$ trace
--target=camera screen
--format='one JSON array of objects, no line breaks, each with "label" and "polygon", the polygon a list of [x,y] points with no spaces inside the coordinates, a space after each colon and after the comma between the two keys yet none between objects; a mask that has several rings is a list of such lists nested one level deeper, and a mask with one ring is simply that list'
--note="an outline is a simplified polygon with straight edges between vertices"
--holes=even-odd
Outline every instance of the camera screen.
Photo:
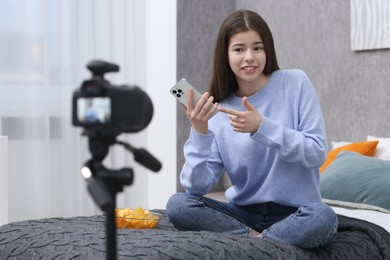
[{"label": "camera screen", "polygon": [[109,123],[111,119],[111,101],[109,97],[79,97],[77,100],[77,118],[80,123],[87,124],[102,124]]}]

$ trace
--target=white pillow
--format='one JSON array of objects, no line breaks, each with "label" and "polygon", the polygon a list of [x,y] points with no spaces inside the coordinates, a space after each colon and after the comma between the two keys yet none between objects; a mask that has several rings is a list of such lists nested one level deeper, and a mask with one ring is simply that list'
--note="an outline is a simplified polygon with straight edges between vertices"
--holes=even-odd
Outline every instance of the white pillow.
[{"label": "white pillow", "polygon": [[374,158],[376,158],[386,160],[390,160],[390,138],[377,137],[368,135],[367,137],[367,141],[371,141],[378,140],[379,142],[376,148],[375,155],[374,153]]},{"label": "white pillow", "polygon": [[331,141],[331,146],[332,150],[333,150],[342,146],[350,144],[352,142],[341,141],[337,142],[335,141]]}]

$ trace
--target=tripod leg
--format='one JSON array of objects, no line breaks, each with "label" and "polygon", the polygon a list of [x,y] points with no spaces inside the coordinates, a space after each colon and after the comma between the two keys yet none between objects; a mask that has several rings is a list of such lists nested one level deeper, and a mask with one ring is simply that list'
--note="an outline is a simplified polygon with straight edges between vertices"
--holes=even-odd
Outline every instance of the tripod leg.
[{"label": "tripod leg", "polygon": [[115,211],[115,207],[116,203],[115,203],[111,206],[110,206],[106,213],[107,213],[106,226],[106,236],[107,260],[116,260],[116,232]]}]

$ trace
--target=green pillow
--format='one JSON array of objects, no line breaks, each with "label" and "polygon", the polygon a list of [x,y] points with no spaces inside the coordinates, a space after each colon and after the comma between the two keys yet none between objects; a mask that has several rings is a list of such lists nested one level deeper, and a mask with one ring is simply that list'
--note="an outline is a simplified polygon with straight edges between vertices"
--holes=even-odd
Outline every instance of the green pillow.
[{"label": "green pillow", "polygon": [[332,202],[336,204],[350,206],[357,206],[361,208],[368,208],[372,205],[372,210],[376,208],[382,211],[390,212],[390,161],[369,157],[353,152],[346,151],[339,153],[335,160],[329,165],[321,175],[320,184],[320,190],[325,203]]}]

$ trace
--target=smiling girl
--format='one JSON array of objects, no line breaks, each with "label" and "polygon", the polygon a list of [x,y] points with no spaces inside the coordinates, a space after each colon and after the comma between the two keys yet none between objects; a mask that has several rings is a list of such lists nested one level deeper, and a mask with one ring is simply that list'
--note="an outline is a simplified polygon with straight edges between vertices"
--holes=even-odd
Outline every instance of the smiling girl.
[{"label": "smiling girl", "polygon": [[[278,65],[271,32],[265,21],[256,13],[246,10],[239,10],[228,16],[223,23],[218,34],[215,47],[212,76],[209,92],[204,93],[198,104],[192,104],[191,92],[187,106],[183,108],[192,125],[190,135],[184,147],[185,162],[180,175],[180,181],[186,192],[173,195],[167,203],[167,213],[171,221],[179,230],[210,231],[252,236],[258,239],[265,238],[292,244],[304,248],[311,248],[328,245],[335,237],[337,230],[337,217],[331,208],[323,204],[319,190],[319,168],[325,160],[327,150],[325,128],[321,108],[311,81],[303,71],[297,69],[281,70]],[[230,179],[231,186],[225,193],[228,203],[204,197],[218,181],[225,170]],[[213,112],[217,109],[221,112],[212,117]]]}]

